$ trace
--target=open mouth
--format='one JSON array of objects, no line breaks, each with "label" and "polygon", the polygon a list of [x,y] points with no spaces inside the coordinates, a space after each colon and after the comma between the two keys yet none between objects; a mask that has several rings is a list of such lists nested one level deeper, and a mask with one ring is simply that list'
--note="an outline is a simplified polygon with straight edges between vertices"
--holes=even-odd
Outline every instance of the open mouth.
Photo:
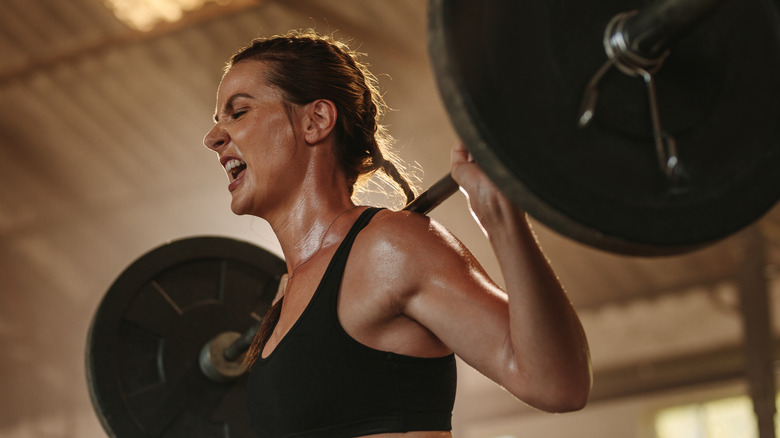
[{"label": "open mouth", "polygon": [[225,164],[225,169],[231,181],[235,181],[239,176],[246,168],[247,166],[245,162],[241,160],[237,159],[232,159]]}]

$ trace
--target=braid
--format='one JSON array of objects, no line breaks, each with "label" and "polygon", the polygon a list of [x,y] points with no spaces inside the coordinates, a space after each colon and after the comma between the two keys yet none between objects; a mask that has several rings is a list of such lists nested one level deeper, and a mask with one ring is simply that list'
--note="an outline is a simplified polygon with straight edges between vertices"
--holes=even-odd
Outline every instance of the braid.
[{"label": "braid", "polygon": [[244,362],[250,366],[260,357],[262,350],[270,337],[280,318],[283,297],[282,297],[268,309],[259,329],[254,338],[244,358]]},{"label": "braid", "polygon": [[398,170],[395,164],[387,160],[383,160],[382,165],[382,169],[385,174],[393,180],[404,193],[406,197],[406,202],[407,204],[411,202],[415,199],[416,195],[410,184],[401,174]]},{"label": "braid", "polygon": [[[377,91],[376,78],[362,64],[358,64],[353,57],[345,54],[347,61],[359,74],[364,85],[363,102],[364,107],[363,113],[363,121],[360,125],[364,137],[363,141],[369,148],[365,151],[370,159],[364,161],[364,167],[357,181],[358,186],[362,186],[376,171],[381,169],[384,175],[378,176],[387,182],[396,186],[401,190],[406,198],[406,203],[412,202],[416,195],[409,181],[398,169],[397,165],[399,161],[397,157],[389,151],[389,145],[392,139],[386,131],[385,127],[377,122],[384,114],[383,110],[386,106],[382,97]],[[387,155],[391,158],[386,159],[382,149],[388,150]]]}]

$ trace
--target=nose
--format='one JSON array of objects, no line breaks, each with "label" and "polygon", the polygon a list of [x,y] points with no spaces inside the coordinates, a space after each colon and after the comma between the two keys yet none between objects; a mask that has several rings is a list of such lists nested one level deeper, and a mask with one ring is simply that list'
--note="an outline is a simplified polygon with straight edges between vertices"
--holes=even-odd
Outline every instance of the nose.
[{"label": "nose", "polygon": [[226,145],[229,140],[227,133],[222,127],[220,123],[216,123],[209,131],[205,136],[203,142],[206,147],[214,151],[216,151],[222,146]]}]

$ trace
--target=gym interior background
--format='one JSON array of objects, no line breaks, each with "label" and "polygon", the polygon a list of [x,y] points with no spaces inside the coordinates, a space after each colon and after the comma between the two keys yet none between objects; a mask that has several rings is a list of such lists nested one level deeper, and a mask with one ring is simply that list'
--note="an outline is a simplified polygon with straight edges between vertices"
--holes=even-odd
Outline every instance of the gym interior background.
[{"label": "gym interior background", "polygon": [[[308,27],[350,41],[365,54],[391,108],[385,120],[405,161],[419,164],[422,189],[448,172],[450,146],[458,139],[439,95],[427,50],[427,5],[425,0],[232,0],[196,2],[177,21],[141,22],[138,30],[115,16],[105,0],[5,0],[0,3],[0,207],[0,437],[92,438],[106,436],[91,403],[84,370],[86,339],[90,321],[104,293],[121,271],[140,255],[165,242],[191,236],[215,235],[239,238],[279,253],[278,245],[263,222],[231,215],[224,173],[211,152],[202,147],[202,137],[211,126],[216,88],[228,55],[253,37]],[[664,409],[683,405],[672,416],[685,417],[690,431],[710,424],[741,425],[738,432],[758,435],[751,414],[747,356],[761,348],[745,343],[745,322],[769,311],[773,337],[765,346],[771,359],[777,355],[780,242],[780,207],[775,207],[750,227],[700,250],[667,257],[622,256],[579,244],[536,222],[537,235],[581,316],[589,338],[595,374],[592,403],[583,411],[564,415],[540,414],[526,407],[461,363],[454,422],[456,438],[557,437],[667,437]],[[430,214],[470,246],[491,274],[501,277],[489,247],[469,215],[463,197],[458,193]],[[705,415],[704,402],[735,398],[746,421],[724,414]],[[749,311],[740,304],[747,296],[768,297],[769,309],[761,304]],[[751,380],[761,386],[775,383],[760,376]]]}]

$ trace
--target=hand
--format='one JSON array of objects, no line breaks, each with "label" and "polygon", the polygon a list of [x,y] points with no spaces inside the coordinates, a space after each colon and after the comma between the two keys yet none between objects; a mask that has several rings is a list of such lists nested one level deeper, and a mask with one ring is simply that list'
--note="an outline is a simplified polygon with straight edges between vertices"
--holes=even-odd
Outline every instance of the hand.
[{"label": "hand", "polygon": [[485,225],[494,219],[504,215],[510,209],[515,213],[522,213],[505,196],[479,166],[473,157],[461,142],[453,147],[451,154],[451,174],[453,178],[459,185],[469,201],[469,207],[475,219],[485,232]]}]

